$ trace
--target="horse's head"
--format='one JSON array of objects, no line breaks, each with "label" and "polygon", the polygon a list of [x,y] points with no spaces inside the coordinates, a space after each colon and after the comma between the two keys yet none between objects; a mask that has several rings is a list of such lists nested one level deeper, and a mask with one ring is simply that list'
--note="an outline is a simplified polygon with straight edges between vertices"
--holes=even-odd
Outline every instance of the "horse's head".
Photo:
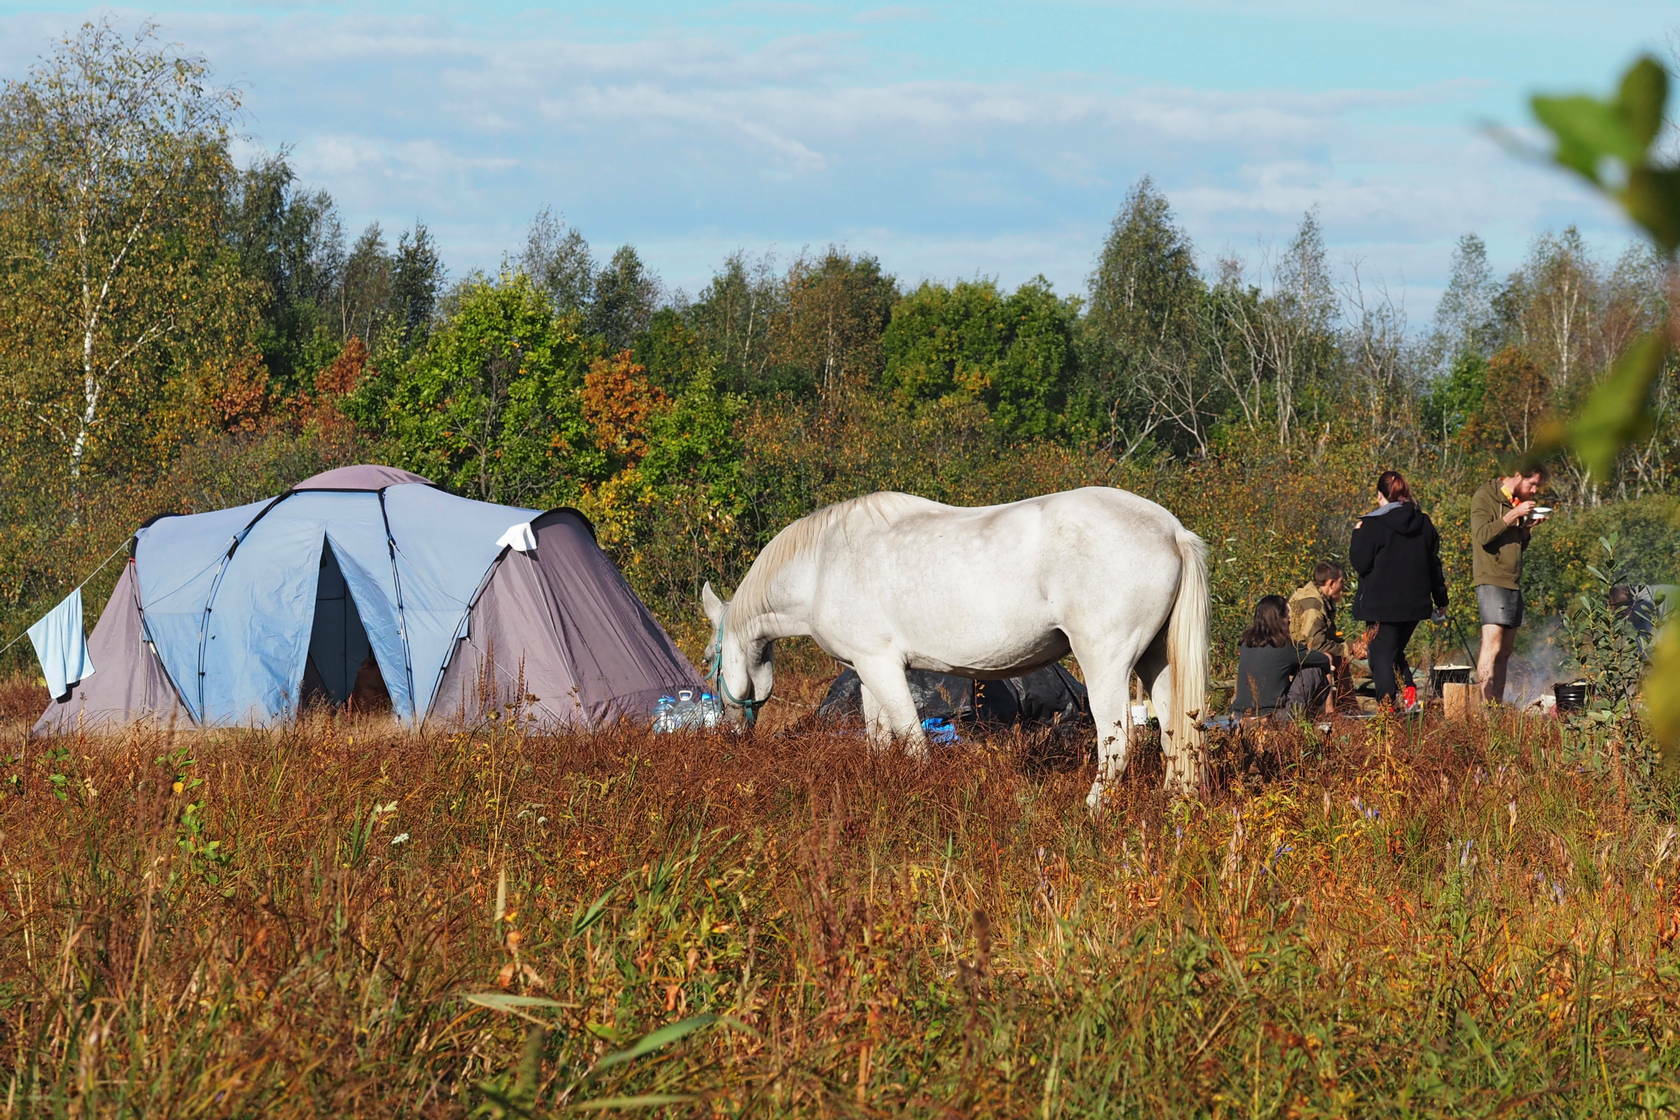
[{"label": "horse's head", "polygon": [[731,722],[750,726],[755,720],[759,709],[771,694],[773,686],[773,670],[769,641],[752,639],[730,626],[730,602],[720,599],[708,581],[703,588],[701,598],[703,609],[713,628],[713,639],[709,650],[708,679],[713,685]]}]

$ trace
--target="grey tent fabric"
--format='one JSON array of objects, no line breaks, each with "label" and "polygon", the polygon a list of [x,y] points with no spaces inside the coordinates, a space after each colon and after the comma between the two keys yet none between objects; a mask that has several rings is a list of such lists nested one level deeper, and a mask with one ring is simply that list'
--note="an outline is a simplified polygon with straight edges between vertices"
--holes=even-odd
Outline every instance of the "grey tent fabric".
[{"label": "grey tent fabric", "polygon": [[360,464],[331,469],[308,478],[291,487],[293,491],[317,489],[363,490],[376,491],[392,485],[411,483],[434,485],[429,479],[405,470],[377,464]]},{"label": "grey tent fabric", "polygon": [[137,596],[134,560],[127,561],[108,602],[88,640],[88,651],[98,671],[73,687],[67,699],[51,703],[32,729],[32,734],[64,733],[84,729],[107,728],[139,722],[192,726],[192,721],[179,699],[155,651],[145,637]]},{"label": "grey tent fabric", "polygon": [[561,508],[532,520],[537,547],[528,553],[504,549],[469,615],[468,629],[445,671],[432,708],[433,718],[474,720],[499,709],[516,708],[538,726],[592,725],[620,718],[647,720],[659,696],[681,688],[702,688],[699,675],[666,635],[595,542],[589,523],[574,511]]}]

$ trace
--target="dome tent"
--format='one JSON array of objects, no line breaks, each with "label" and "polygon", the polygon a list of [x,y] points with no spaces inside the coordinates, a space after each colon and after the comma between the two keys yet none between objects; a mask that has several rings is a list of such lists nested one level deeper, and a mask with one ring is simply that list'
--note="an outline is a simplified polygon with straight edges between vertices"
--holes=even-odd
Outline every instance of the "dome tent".
[{"label": "dome tent", "polygon": [[480,502],[448,494],[418,475],[381,466],[352,466],[317,474],[271,500],[218,511],[155,519],[137,531],[131,558],[88,642],[95,671],[45,711],[34,730],[45,732],[144,719],[204,726],[267,726],[297,714],[306,678],[325,695],[342,701],[369,659],[382,676],[395,717],[415,725],[426,719],[475,718],[484,711],[518,703],[541,726],[592,724],[621,716],[647,716],[660,693],[699,685],[698,676],[595,543],[591,525],[575,509],[540,511]]}]

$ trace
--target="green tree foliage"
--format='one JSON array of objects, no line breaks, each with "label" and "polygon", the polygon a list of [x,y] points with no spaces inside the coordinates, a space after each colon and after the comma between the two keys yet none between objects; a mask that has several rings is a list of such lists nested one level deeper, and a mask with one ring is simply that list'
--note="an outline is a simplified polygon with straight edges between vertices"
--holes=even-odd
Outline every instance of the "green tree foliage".
[{"label": "green tree foliage", "polygon": [[1152,441],[1178,449],[1206,450],[1207,402],[1214,391],[1198,346],[1198,315],[1204,292],[1191,242],[1176,223],[1165,198],[1147,176],[1137,183],[1112,223],[1089,282],[1088,310],[1085,321],[1089,346],[1084,362],[1083,406],[1104,433],[1106,446],[1128,453]]},{"label": "green tree foliage", "polygon": [[1497,345],[1498,325],[1494,301],[1497,291],[1488,261],[1485,242],[1473,232],[1460,236],[1453,254],[1448,285],[1437,305],[1430,347],[1437,365],[1453,368],[1466,354],[1486,359]]},{"label": "green tree foliage", "polygon": [[1488,381],[1488,362],[1479,354],[1471,349],[1459,353],[1446,373],[1430,382],[1421,403],[1421,419],[1429,435],[1445,446],[1482,412]]},{"label": "green tree foliage", "polygon": [[606,351],[613,352],[630,347],[637,336],[646,331],[658,303],[660,289],[658,279],[648,271],[633,247],[626,245],[616,250],[609,262],[594,276],[592,297],[585,319],[588,331],[601,339]]},{"label": "green tree foliage", "polygon": [[1049,437],[1063,430],[1065,398],[1076,374],[1077,307],[1055,296],[1047,281],[1038,278],[1005,297],[991,281],[962,282],[950,287],[927,283],[898,302],[881,341],[885,362],[882,385],[902,403],[913,406],[949,398],[980,402],[1003,431],[1016,436]]},{"label": "green tree foliage", "polygon": [[545,207],[534,219],[528,231],[526,244],[517,261],[518,267],[548,295],[557,312],[583,314],[588,308],[593,295],[595,267],[588,244],[580,232],[569,226],[549,208]]},{"label": "green tree foliage", "polygon": [[732,253],[684,315],[702,345],[717,356],[720,382],[739,391],[773,391],[790,385],[777,376],[779,368],[773,364],[772,326],[786,315],[787,296],[768,256],[749,261],[743,252]]},{"label": "green tree foliage", "polygon": [[876,383],[883,365],[881,338],[897,296],[896,282],[882,271],[876,258],[866,255],[852,256],[831,245],[821,257],[796,259],[786,275],[784,300],[771,326],[770,348],[773,362],[786,367],[806,385],[819,389],[826,397],[835,398],[843,390]]},{"label": "green tree foliage", "polygon": [[369,225],[358,237],[347,256],[334,295],[334,308],[340,338],[360,337],[372,348],[388,321],[392,297],[392,264],[381,227],[376,222]]},{"label": "green tree foliage", "polygon": [[1320,226],[1315,211],[1307,211],[1276,271],[1272,305],[1271,345],[1274,363],[1276,417],[1280,439],[1289,440],[1296,420],[1308,412],[1316,420],[1334,396],[1338,354],[1335,333],[1337,303]]},{"label": "green tree foliage", "polygon": [[367,379],[344,407],[352,418],[388,443],[396,461],[452,490],[481,500],[540,506],[575,500],[585,484],[606,477],[608,463],[581,414],[579,394],[590,357],[574,316],[557,316],[546,294],[521,273],[469,284],[460,293],[459,307],[409,360]]},{"label": "green tree foliage", "polygon": [[401,235],[390,265],[389,320],[405,352],[424,342],[430,329],[444,282],[443,268],[434,239],[424,224],[417,221],[413,229]]},{"label": "green tree foliage", "polygon": [[345,262],[343,234],[331,196],[323,191],[301,191],[284,152],[257,161],[237,178],[229,203],[226,232],[247,276],[260,286],[260,324],[256,341],[275,390],[290,394],[306,386],[316,370],[332,358],[342,340],[331,311]]},{"label": "green tree foliage", "polygon": [[234,259],[217,235],[224,191],[233,173],[227,154],[228,127],[237,103],[233,93],[210,86],[205,61],[160,50],[149,26],[129,40],[106,24],[87,24],[21,81],[10,81],[0,95],[0,247],[8,264],[0,273],[0,385],[13,414],[30,420],[7,428],[13,454],[26,454],[36,475],[68,477],[73,491],[90,471],[108,470],[127,475],[202,427],[222,364],[245,349],[251,293]]}]

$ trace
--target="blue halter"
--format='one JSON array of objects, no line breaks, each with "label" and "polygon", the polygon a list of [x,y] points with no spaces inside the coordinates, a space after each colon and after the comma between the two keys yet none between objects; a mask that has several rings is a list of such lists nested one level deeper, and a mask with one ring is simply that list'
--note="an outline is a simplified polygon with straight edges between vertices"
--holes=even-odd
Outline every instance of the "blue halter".
[{"label": "blue halter", "polygon": [[743,710],[746,723],[750,726],[756,722],[758,711],[769,699],[768,694],[765,698],[744,700],[735,697],[728,687],[722,673],[722,655],[723,625],[720,621],[712,650],[710,667],[708,673],[709,678],[725,701]]}]

